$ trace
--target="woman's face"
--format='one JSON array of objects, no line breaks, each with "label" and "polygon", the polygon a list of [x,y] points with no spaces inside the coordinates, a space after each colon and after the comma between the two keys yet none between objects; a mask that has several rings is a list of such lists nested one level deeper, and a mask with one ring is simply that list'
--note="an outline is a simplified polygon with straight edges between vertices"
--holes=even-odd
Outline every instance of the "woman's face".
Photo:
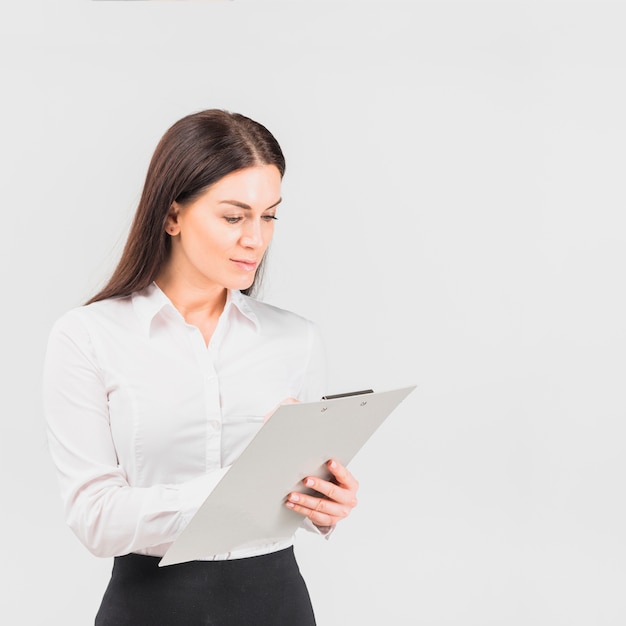
[{"label": "woman's face", "polygon": [[233,172],[221,179],[195,200],[184,206],[174,203],[171,209],[166,228],[172,238],[171,255],[166,265],[169,275],[203,289],[217,286],[240,290],[248,288],[252,283],[257,269],[272,238],[277,207],[281,199],[281,174],[275,165],[261,165]]}]

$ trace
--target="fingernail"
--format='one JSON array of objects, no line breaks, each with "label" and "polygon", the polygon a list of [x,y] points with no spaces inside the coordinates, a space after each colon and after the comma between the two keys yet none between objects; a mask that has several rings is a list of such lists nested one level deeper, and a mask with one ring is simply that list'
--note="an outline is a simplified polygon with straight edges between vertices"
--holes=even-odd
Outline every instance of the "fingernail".
[{"label": "fingernail", "polygon": [[308,477],[305,481],[305,485],[309,487],[311,487],[315,484],[314,483],[313,479],[309,478]]},{"label": "fingernail", "polygon": [[334,469],[335,467],[336,469],[337,465],[335,461],[333,460],[332,462],[331,460],[330,467]]},{"label": "fingernail", "polygon": [[293,494],[290,496],[290,500],[294,502],[300,501],[299,500],[299,496],[297,494]]},{"label": "fingernail", "polygon": [[296,506],[291,502],[286,502],[286,506],[289,508],[293,509]]}]

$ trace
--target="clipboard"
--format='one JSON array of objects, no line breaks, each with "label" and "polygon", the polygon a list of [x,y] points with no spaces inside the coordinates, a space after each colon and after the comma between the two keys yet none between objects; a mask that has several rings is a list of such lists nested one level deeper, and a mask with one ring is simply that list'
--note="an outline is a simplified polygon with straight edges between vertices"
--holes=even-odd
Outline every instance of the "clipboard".
[{"label": "clipboard", "polygon": [[240,548],[289,539],[301,524],[304,517],[284,506],[288,492],[318,493],[303,486],[302,481],[307,475],[330,479],[326,463],[331,457],[346,466],[394,409],[415,389],[416,385],[382,392],[365,391],[326,397],[322,401],[281,405],[262,427],[212,491],[191,520],[160,561],[159,567],[207,558]]}]

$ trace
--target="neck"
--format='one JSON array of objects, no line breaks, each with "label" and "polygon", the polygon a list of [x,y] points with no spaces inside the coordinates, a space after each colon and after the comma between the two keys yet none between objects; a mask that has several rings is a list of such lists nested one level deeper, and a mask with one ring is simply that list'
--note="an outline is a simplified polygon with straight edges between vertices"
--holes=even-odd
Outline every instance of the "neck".
[{"label": "neck", "polygon": [[172,280],[167,274],[163,274],[155,281],[158,286],[167,296],[176,308],[183,316],[188,323],[197,324],[198,319],[217,319],[223,311],[227,297],[227,289],[221,285],[215,284],[207,286],[200,286],[182,279]]}]

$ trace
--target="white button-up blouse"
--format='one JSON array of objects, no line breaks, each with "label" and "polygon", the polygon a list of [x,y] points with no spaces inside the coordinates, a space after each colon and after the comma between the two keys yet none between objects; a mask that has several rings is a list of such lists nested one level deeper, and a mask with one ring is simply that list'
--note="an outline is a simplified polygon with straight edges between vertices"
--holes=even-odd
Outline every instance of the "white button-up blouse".
[{"label": "white button-up blouse", "polygon": [[[213,488],[262,425],[264,416],[288,396],[304,401],[319,400],[325,390],[325,357],[318,327],[303,317],[231,291],[208,348],[198,328],[188,324],[156,283],[131,296],[105,300],[71,310],[56,321],[50,334],[44,368],[43,394],[50,452],[58,474],[68,524],[88,549],[100,557],[131,553],[162,556]],[[290,545],[291,541],[243,549],[213,558],[238,558],[274,551]]]}]

